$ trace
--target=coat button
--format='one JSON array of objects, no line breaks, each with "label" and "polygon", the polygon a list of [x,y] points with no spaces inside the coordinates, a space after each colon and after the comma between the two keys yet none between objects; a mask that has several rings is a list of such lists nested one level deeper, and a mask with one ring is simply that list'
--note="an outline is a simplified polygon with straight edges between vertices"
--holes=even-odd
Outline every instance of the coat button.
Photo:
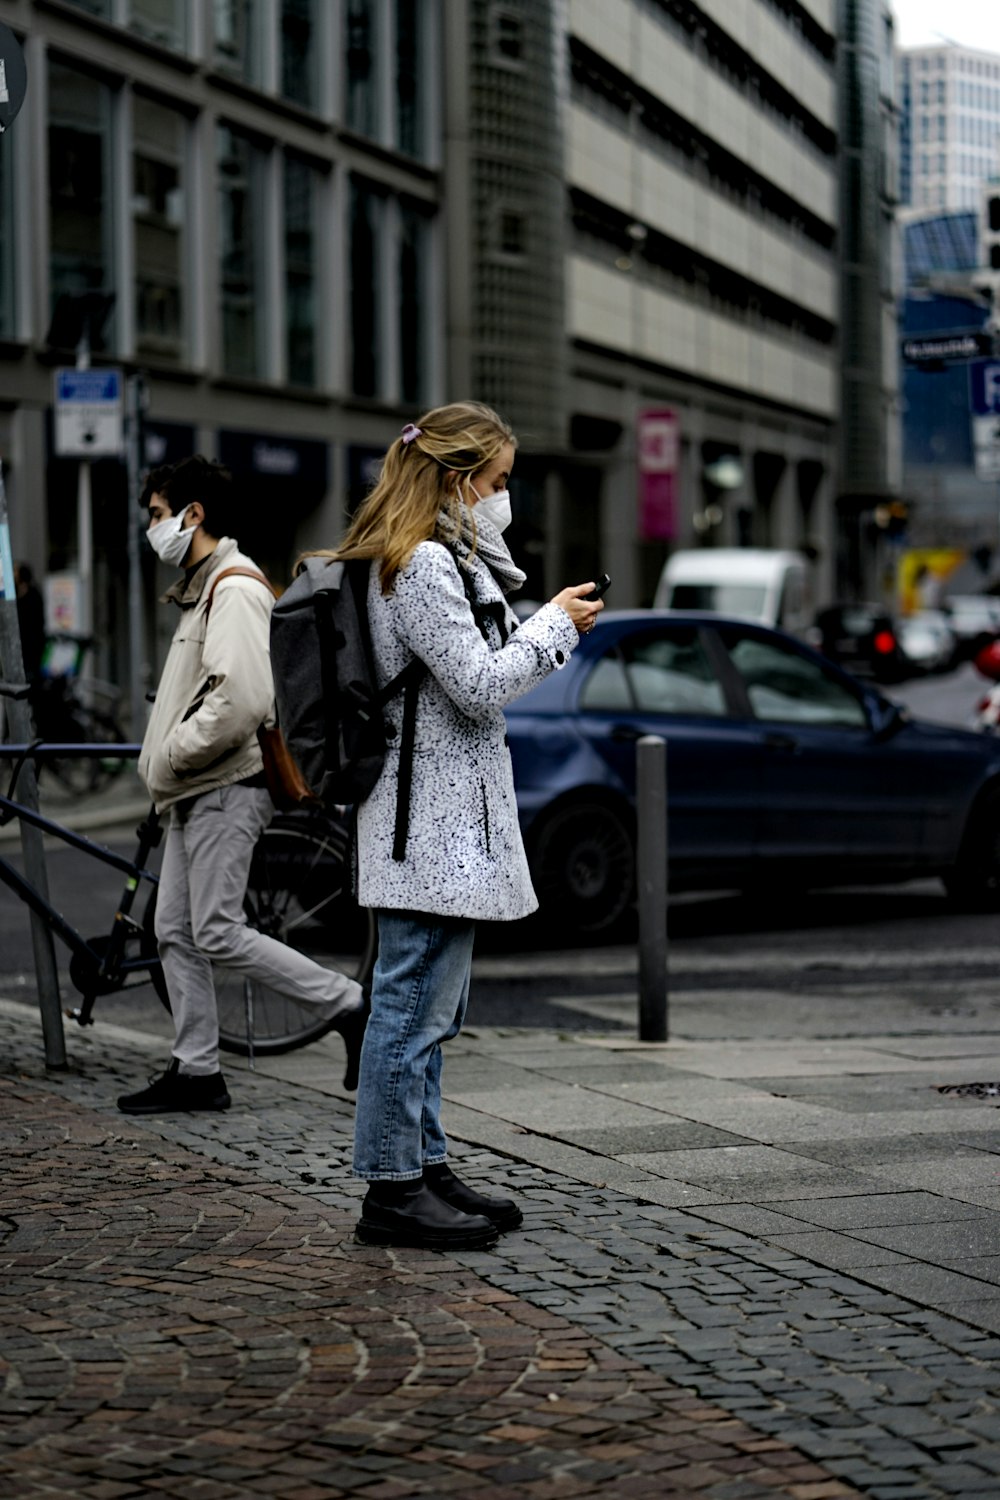
[{"label": "coat button", "polygon": [[387,721],[384,725],[384,732],[386,740],[390,742],[396,738],[397,731],[394,725]]},{"label": "coat button", "polygon": [[558,665],[562,665],[565,660],[565,655],[561,649],[557,649],[555,653],[555,660]]}]

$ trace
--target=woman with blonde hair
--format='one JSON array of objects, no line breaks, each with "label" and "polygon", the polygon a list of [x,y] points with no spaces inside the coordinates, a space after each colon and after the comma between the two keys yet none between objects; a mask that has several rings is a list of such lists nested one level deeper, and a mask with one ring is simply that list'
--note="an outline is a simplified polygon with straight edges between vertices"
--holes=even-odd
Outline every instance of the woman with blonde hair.
[{"label": "woman with blonde hair", "polygon": [[[503,707],[565,664],[581,633],[591,629],[602,603],[585,599],[594,583],[567,588],[520,626],[504,597],[525,582],[500,535],[512,517],[507,486],[516,450],[513,432],[494,411],[466,401],[437,408],[406,427],[387,452],[378,482],[356,515],[336,556],[371,560],[368,600],[373,650],[381,688],[417,659],[425,668],[408,710],[398,698],[387,707],[387,758],[377,785],[357,811],[358,898],[378,912],[379,949],[360,1071],[353,1171],[369,1184],[356,1234],[361,1243],[448,1248],[488,1246],[522,1219],[515,1202],[478,1193],[451,1172],[440,1118],[442,1042],[459,1034],[468,1000],[475,921],[522,918],[537,907],[519,829]],[[412,755],[399,753],[403,739],[412,744]]]}]

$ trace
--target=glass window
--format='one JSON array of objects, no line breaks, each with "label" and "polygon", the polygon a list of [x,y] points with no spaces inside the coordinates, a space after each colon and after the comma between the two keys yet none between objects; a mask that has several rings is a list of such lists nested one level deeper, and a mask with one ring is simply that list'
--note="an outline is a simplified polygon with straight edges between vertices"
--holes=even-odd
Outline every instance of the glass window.
[{"label": "glass window", "polygon": [[13,187],[10,152],[0,146],[0,335],[10,337],[16,332],[14,317],[14,237],[12,232],[13,218]]},{"label": "glass window", "polygon": [[585,682],[580,698],[580,708],[594,711],[615,712],[634,712],[635,706],[622,658],[615,649],[599,659]]},{"label": "glass window", "polygon": [[523,65],[525,50],[525,29],[523,16],[515,9],[509,6],[494,6],[491,16],[491,42],[492,60],[510,66],[519,67]]},{"label": "glass window", "polygon": [[[110,150],[110,91],[93,78],[55,62],[49,62],[49,136],[50,288],[53,308],[60,294],[113,289],[111,245],[112,237],[109,160]],[[93,340],[94,350],[107,348],[107,326]]]},{"label": "glass window", "polygon": [[186,355],[184,293],[184,240],[185,226],[184,159],[187,122],[176,111],[136,96],[133,114],[134,145],[132,206],[136,264],[135,309],[137,349],[140,354],[182,363]]},{"label": "glass window", "polygon": [[668,607],[680,610],[688,609],[761,618],[766,604],[766,589],[762,586],[726,582],[706,583],[675,583],[671,591]]},{"label": "glass window", "polygon": [[360,184],[352,181],[350,219],[350,265],[352,356],[352,390],[359,395],[373,396],[379,394],[382,375],[380,352],[380,311],[378,288],[384,213],[384,204],[380,197]]},{"label": "glass window", "polygon": [[401,236],[399,248],[399,293],[400,327],[401,393],[404,402],[422,403],[426,396],[430,330],[428,312],[430,301],[428,238],[431,230],[425,213],[404,203],[401,207]]},{"label": "glass window", "polygon": [[317,104],[317,59],[319,55],[315,0],[281,0],[281,92],[284,97],[307,108],[315,108]]},{"label": "glass window", "polygon": [[70,3],[94,16],[109,20],[111,19],[112,0],[69,0]]},{"label": "glass window", "polygon": [[643,712],[724,716],[727,711],[722,687],[705,652],[700,633],[693,628],[628,639],[621,644],[628,680],[638,710]]},{"label": "glass window", "polygon": [[868,727],[863,704],[843,683],[827,674],[819,664],[776,642],[753,636],[738,637],[732,632],[723,632],[731,659],[743,678],[754,714],[762,721],[810,725],[828,725],[864,729]]},{"label": "glass window", "polygon": [[247,83],[256,84],[261,83],[260,10],[258,0],[214,0],[214,56],[216,66],[221,70],[233,73]]},{"label": "glass window", "polygon": [[693,629],[676,629],[668,633],[649,634],[628,638],[598,661],[586,682],[580,698],[580,708],[607,712],[632,711],[652,713],[726,716],[727,710],[723,690],[707,656],[699,632]]},{"label": "glass window", "polygon": [[374,0],[348,0],[346,14],[347,36],[347,123],[350,129],[372,138],[379,137],[379,82],[377,64],[377,29]]},{"label": "glass window", "polygon": [[311,387],[317,383],[316,323],[316,215],[319,173],[299,159],[289,155],[285,160],[284,181],[284,213],[287,379],[292,384]]},{"label": "glass window", "polygon": [[420,82],[424,65],[422,53],[418,0],[396,0],[396,120],[395,143],[400,151],[415,157],[423,156],[425,148],[422,101]]},{"label": "glass window", "polygon": [[223,370],[236,376],[263,377],[266,371],[264,308],[264,153],[242,135],[223,124],[218,131],[220,263],[219,272]]},{"label": "glass window", "polygon": [[182,50],[185,44],[184,0],[129,0],[129,25],[132,30],[146,39],[175,50]]}]

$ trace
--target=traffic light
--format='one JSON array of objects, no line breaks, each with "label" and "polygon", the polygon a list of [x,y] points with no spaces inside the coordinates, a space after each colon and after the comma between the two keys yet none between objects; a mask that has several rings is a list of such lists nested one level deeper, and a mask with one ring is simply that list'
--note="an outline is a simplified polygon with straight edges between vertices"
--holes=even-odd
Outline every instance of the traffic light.
[{"label": "traffic light", "polygon": [[983,243],[984,247],[983,264],[992,271],[1000,273],[1000,191],[990,190],[986,196],[983,226]]}]

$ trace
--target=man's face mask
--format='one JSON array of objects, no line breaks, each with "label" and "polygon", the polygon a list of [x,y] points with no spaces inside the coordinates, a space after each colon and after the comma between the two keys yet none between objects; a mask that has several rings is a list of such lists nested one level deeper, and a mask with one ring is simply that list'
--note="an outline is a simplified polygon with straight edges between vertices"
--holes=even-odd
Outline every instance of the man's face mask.
[{"label": "man's face mask", "polygon": [[169,565],[182,566],[190,548],[197,526],[185,529],[182,525],[189,506],[182,511],[161,521],[147,530],[146,535],[150,545],[159,558]]}]

